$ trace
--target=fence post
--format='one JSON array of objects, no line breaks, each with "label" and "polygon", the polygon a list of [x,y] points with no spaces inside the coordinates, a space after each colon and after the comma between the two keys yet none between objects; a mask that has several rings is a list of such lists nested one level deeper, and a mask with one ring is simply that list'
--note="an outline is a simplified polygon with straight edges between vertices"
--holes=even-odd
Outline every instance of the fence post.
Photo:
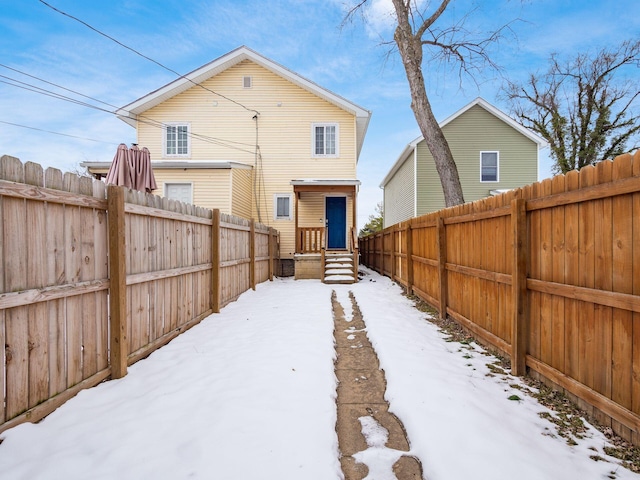
[{"label": "fence post", "polygon": [[384,276],[384,245],[385,241],[384,236],[384,231],[383,229],[380,233],[380,262],[379,271],[380,275]]},{"label": "fence post", "polygon": [[214,313],[220,313],[220,243],[221,245],[220,212],[219,208],[212,211],[212,222],[211,245],[212,251],[211,256],[212,260],[211,297],[211,308]]},{"label": "fence post", "polygon": [[527,289],[526,283],[527,279],[527,230],[526,201],[522,198],[511,201],[511,218],[513,242],[512,287],[513,309],[511,346],[511,366],[513,375],[521,376],[526,374],[526,358],[528,331],[527,324],[528,320]]},{"label": "fence post", "polygon": [[447,260],[446,249],[446,229],[443,217],[438,217],[437,222],[437,237],[438,259],[439,292],[439,301],[440,319],[446,319],[447,315],[448,285],[446,265]]},{"label": "fence post", "polygon": [[391,234],[391,270],[390,277],[392,281],[395,281],[396,273],[396,254],[395,256],[396,248],[396,235],[398,231],[398,224],[396,224],[392,227]]},{"label": "fence post", "polygon": [[255,223],[254,219],[250,219],[250,239],[249,243],[250,249],[250,270],[249,268],[250,284],[252,290],[256,290],[255,271],[256,267],[255,256],[255,242],[256,238],[255,231]]},{"label": "fence post", "polygon": [[109,293],[110,319],[110,350],[111,378],[116,379],[124,377],[127,373],[128,348],[127,333],[126,298],[126,262],[125,225],[124,188],[113,185],[108,185],[107,190],[108,241],[109,247],[109,278],[110,282]]},{"label": "fence post", "polygon": [[411,295],[413,292],[413,283],[414,279],[413,270],[413,261],[412,257],[413,251],[412,225],[411,220],[410,219],[407,228],[407,266],[407,294]]},{"label": "fence post", "polygon": [[269,281],[273,281],[274,270],[273,263],[274,258],[273,251],[273,228],[269,226],[268,235],[268,244],[269,258],[268,269]]}]

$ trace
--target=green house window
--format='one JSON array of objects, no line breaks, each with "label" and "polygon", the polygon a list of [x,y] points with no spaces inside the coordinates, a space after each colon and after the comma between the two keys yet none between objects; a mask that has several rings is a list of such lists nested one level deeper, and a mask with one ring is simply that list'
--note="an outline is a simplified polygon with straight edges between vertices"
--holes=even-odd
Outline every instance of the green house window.
[{"label": "green house window", "polygon": [[480,153],[480,162],[481,178],[481,182],[499,182],[499,151],[485,151]]}]

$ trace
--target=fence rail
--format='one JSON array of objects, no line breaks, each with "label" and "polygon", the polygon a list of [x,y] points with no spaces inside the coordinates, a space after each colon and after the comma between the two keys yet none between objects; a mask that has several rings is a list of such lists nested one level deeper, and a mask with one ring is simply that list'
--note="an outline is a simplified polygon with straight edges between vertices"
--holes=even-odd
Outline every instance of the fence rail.
[{"label": "fence rail", "polygon": [[274,263],[278,250],[278,232],[264,225],[160,197],[124,189],[53,169],[43,170],[39,165],[5,156],[0,159],[0,313],[0,389],[4,394],[0,409],[0,432],[25,421],[38,421],[81,390],[93,386],[110,377],[118,378],[126,374],[127,366],[146,356],[257,284],[273,278]]},{"label": "fence rail", "polygon": [[627,155],[497,196],[436,212],[392,226],[377,234],[360,239],[361,258],[364,264],[393,279],[464,326],[480,339],[511,357],[513,373],[520,375],[526,371],[553,384],[570,395],[589,413],[638,445],[640,433],[640,151],[635,156]]}]

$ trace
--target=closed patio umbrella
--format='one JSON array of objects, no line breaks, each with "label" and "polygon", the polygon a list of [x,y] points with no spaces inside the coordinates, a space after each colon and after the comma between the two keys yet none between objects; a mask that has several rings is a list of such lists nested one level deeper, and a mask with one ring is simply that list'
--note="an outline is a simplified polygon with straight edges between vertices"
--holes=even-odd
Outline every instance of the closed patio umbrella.
[{"label": "closed patio umbrella", "polygon": [[133,172],[132,165],[130,162],[129,150],[125,144],[121,143],[118,148],[108,172],[105,181],[107,184],[111,184],[133,188]]},{"label": "closed patio umbrella", "polygon": [[145,146],[140,150],[135,146],[130,149],[130,153],[135,151],[134,162],[133,164],[134,168],[133,181],[134,179],[134,188],[137,190],[149,193],[157,188],[157,186],[151,164],[150,152]]}]

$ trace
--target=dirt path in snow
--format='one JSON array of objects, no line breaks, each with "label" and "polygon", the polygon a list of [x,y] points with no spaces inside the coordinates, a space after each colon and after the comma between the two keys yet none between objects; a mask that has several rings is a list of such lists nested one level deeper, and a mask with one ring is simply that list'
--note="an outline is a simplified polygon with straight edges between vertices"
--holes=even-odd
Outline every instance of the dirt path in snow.
[{"label": "dirt path in snow", "polygon": [[335,370],[339,383],[337,391],[337,431],[341,456],[341,465],[346,480],[380,479],[415,480],[422,479],[422,467],[418,459],[408,454],[409,446],[405,430],[400,420],[388,410],[389,406],[384,397],[386,382],[384,372],[380,369],[377,355],[366,335],[366,325],[353,295],[349,292],[353,314],[353,319],[345,318],[345,311],[333,291],[332,300],[334,316],[334,334],[337,356]]}]

